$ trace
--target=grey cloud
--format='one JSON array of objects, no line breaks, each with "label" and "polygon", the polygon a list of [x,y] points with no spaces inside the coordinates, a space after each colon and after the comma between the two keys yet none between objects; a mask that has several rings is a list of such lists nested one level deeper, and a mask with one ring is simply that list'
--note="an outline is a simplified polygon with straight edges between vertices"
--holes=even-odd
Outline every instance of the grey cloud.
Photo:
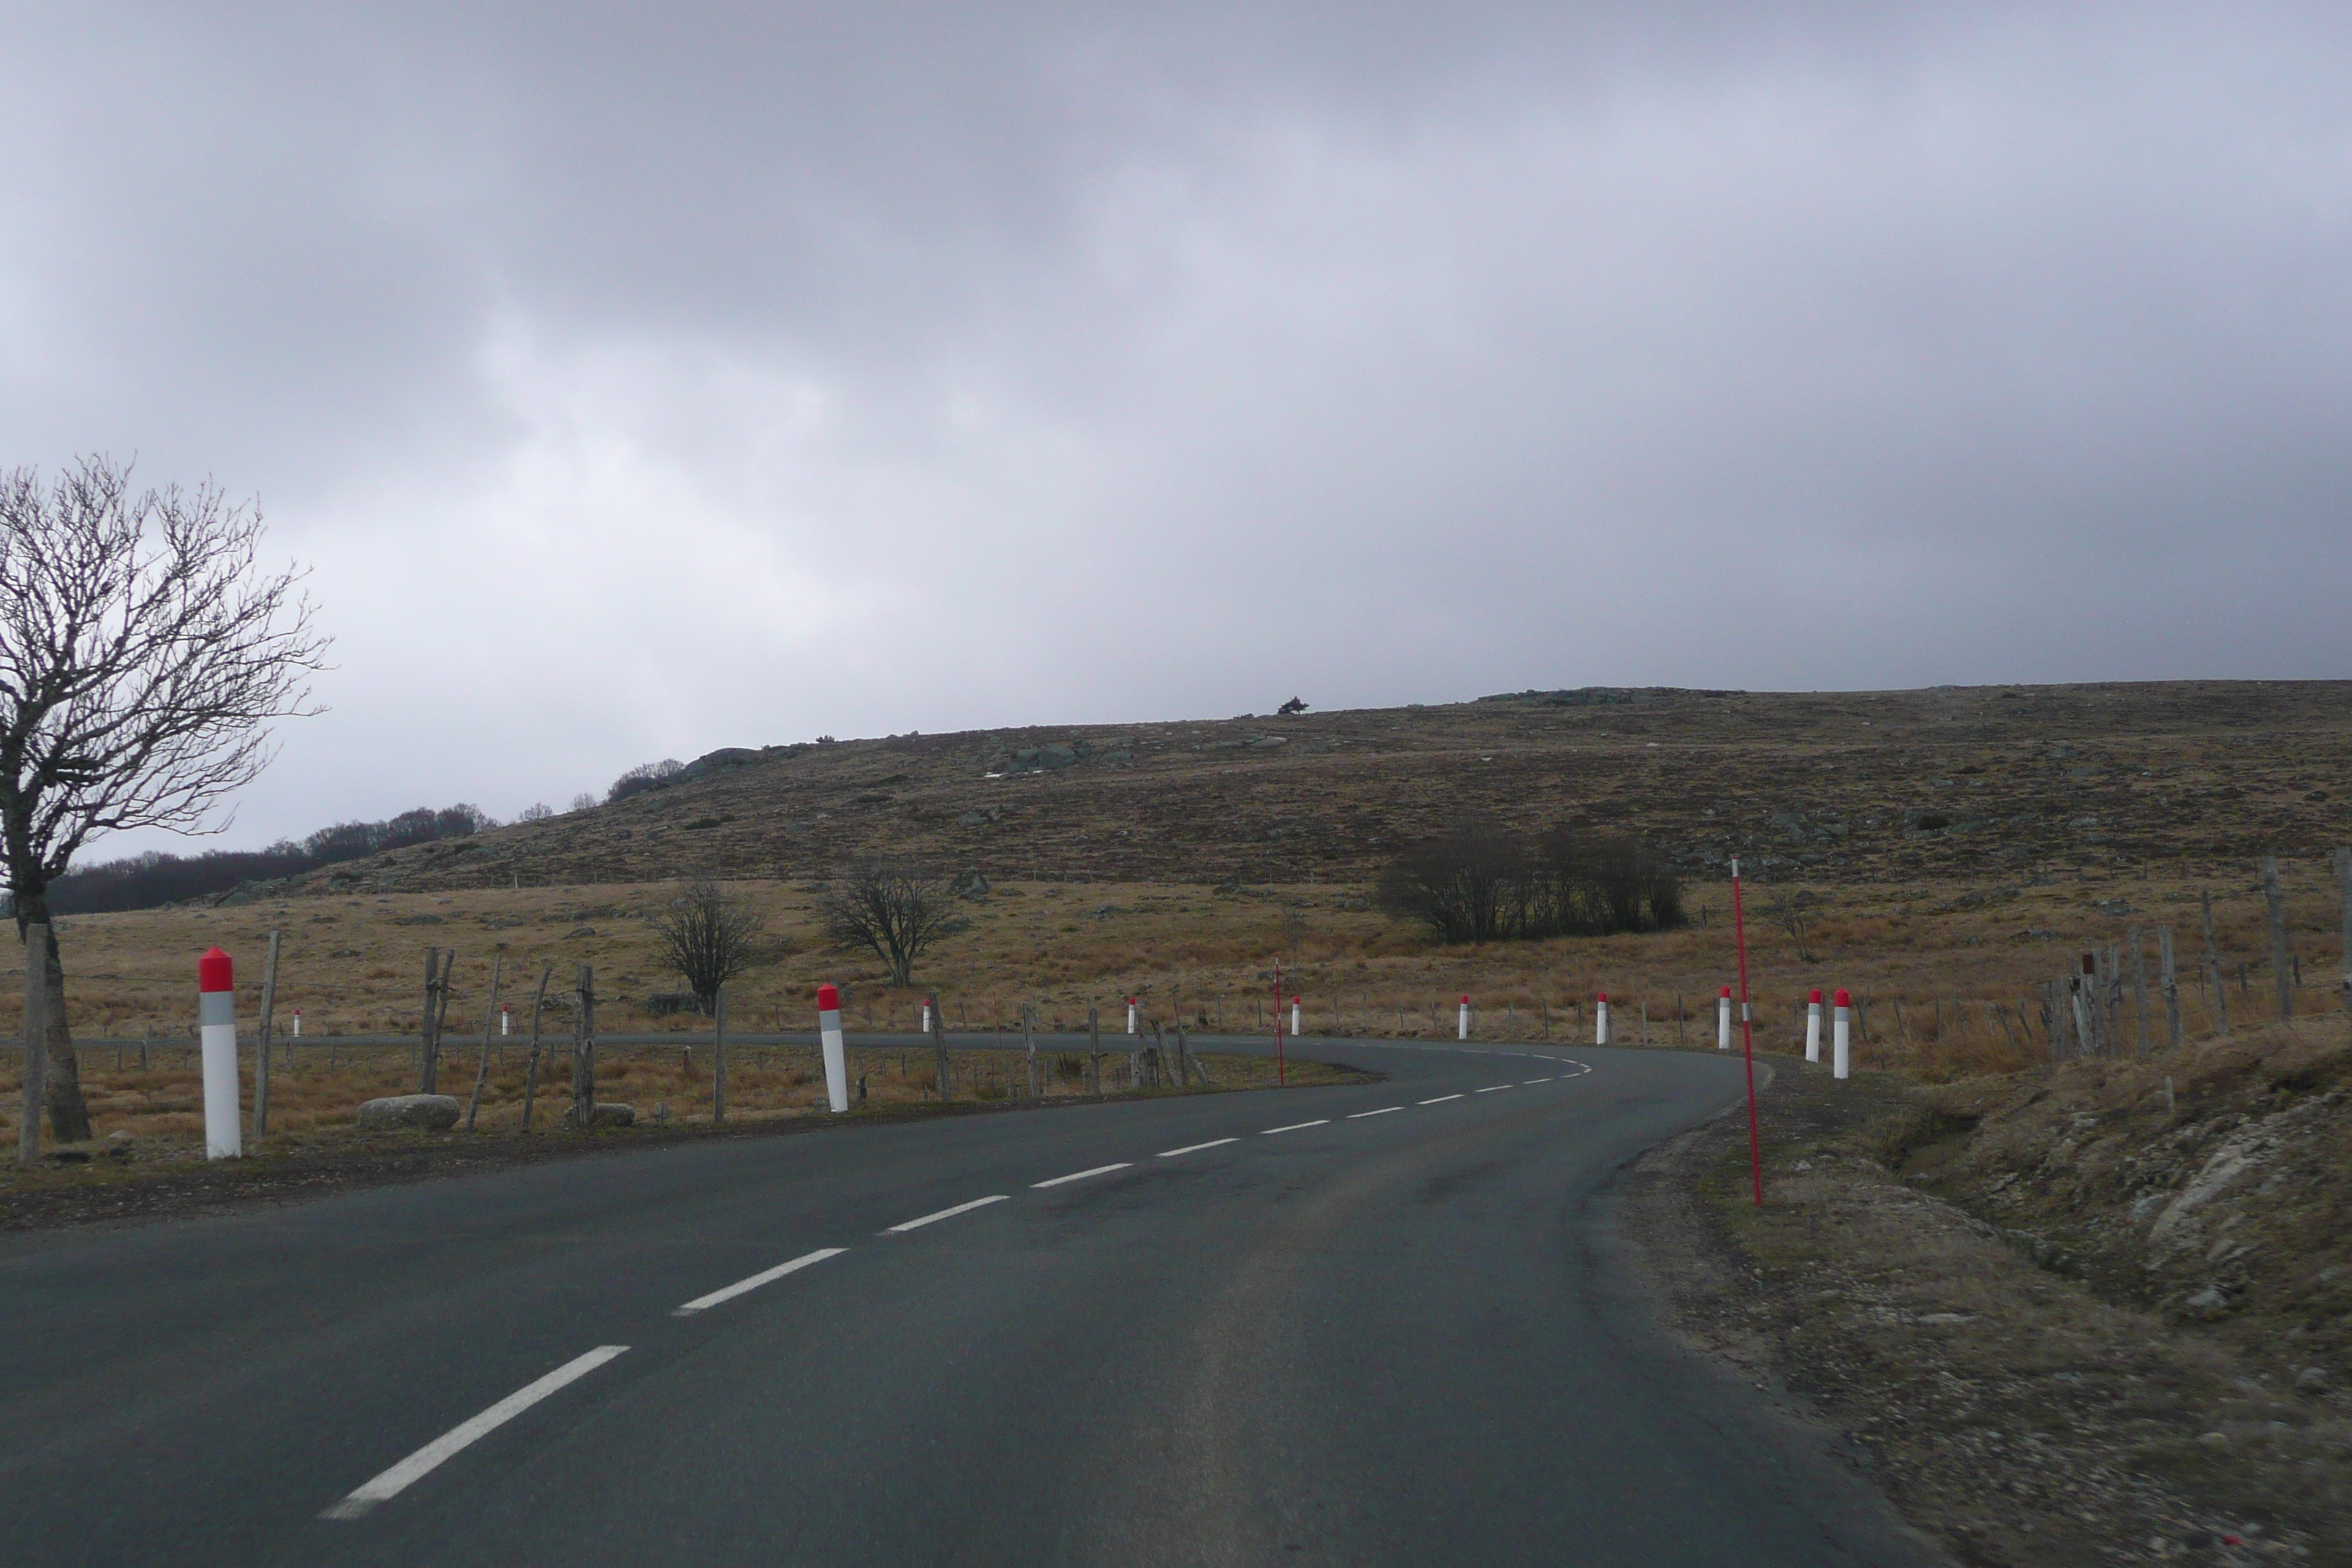
[{"label": "grey cloud", "polygon": [[0,109],[0,415],[11,462],[135,448],[151,476],[210,474],[268,500],[285,544],[316,562],[344,666],[240,821],[240,838],[457,795],[504,811],[599,782],[643,756],[812,733],[1238,710],[1305,687],[1322,704],[1441,699],[1580,679],[1760,686],[2147,675],[2342,675],[2352,195],[2352,53],[2336,13],[2312,8],[1993,7],[1935,16],[1841,6],[1228,6],[662,8],[21,8],[8,19],[24,89]]}]

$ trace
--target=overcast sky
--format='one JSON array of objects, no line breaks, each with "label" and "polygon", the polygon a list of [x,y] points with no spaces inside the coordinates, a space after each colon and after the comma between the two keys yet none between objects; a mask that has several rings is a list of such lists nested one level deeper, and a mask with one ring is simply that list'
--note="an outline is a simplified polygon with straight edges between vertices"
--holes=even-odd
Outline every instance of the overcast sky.
[{"label": "overcast sky", "polygon": [[506,817],[664,755],[836,734],[1262,712],[1294,692],[1324,708],[1592,683],[1801,688],[2160,677],[2352,676],[2352,14],[2336,7],[1452,4],[635,5],[0,5],[0,465],[136,453],[145,480],[212,479],[263,503],[276,552],[308,563],[337,663],[223,844],[462,798]]}]

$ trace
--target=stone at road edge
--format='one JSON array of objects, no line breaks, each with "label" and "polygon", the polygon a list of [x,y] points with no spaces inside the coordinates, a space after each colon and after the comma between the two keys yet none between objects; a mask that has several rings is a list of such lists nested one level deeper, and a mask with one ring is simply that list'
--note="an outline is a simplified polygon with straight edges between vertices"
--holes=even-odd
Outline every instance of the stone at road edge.
[{"label": "stone at road edge", "polygon": [[460,1102],[456,1097],[434,1094],[412,1094],[374,1099],[362,1103],[356,1115],[359,1127],[373,1129],[416,1129],[443,1131],[456,1125],[463,1112]]}]

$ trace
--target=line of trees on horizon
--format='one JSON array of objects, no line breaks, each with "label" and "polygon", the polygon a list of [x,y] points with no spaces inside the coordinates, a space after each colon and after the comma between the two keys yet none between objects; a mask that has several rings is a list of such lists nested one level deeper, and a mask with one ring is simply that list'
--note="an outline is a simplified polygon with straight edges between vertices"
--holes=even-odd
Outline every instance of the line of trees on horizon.
[{"label": "line of trees on horizon", "polygon": [[153,908],[227,891],[243,882],[294,876],[329,865],[436,840],[462,837],[499,825],[495,818],[474,805],[462,803],[441,808],[419,807],[383,820],[344,822],[256,850],[212,850],[190,857],[153,851],[77,868],[47,884],[47,907],[56,914],[102,913]]}]

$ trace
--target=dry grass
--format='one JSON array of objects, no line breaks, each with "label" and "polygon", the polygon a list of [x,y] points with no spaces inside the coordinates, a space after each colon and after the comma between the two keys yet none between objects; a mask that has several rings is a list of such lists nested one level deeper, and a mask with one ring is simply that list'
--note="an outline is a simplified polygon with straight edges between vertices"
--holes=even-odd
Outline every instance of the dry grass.
[{"label": "dry grass", "polygon": [[[852,1028],[910,1029],[924,993],[936,992],[958,1028],[1015,1027],[1024,1000],[1054,1028],[1081,1028],[1090,1005],[1116,1029],[1123,997],[1136,994],[1155,1016],[1197,1027],[1265,1032],[1276,955],[1285,958],[1285,990],[1305,996],[1308,1034],[1450,1035],[1458,997],[1471,994],[1487,1036],[1589,1039],[1592,994],[1611,993],[1619,1041],[1662,1044],[1709,1042],[1717,988],[1737,980],[1726,888],[1694,889],[1695,924],[1675,933],[1444,948],[1362,906],[1367,889],[1322,883],[1248,890],[1170,883],[1032,883],[1005,886],[969,909],[973,927],[925,960],[913,992],[891,992],[870,959],[816,947],[813,888],[751,880],[733,885],[768,915],[772,931],[804,943],[738,985],[734,1017],[745,1030],[807,1026],[814,985],[829,978],[845,986]],[[699,1031],[701,1019],[652,1016],[645,999],[679,987],[660,967],[645,912],[675,889],[658,885],[376,894],[70,918],[60,922],[74,1027],[83,1037],[183,1036],[193,1018],[194,958],[215,942],[238,959],[242,1010],[252,1016],[268,930],[286,932],[278,996],[280,1025],[300,1007],[307,1033],[404,1033],[416,1027],[425,943],[460,952],[449,1029],[458,1037],[480,1030],[490,956],[500,954],[520,1029],[541,964],[553,963],[559,1005],[576,962],[594,964],[605,1031]],[[1761,1039],[1796,1040],[1805,990],[1845,986],[1870,1001],[1870,1058],[1946,1077],[2017,1067],[2038,1058],[2017,1035],[2017,1011],[2083,947],[2120,938],[2128,927],[2172,924],[2184,962],[2184,1011],[2192,1034],[2210,1029],[2213,1014],[2195,972],[2196,883],[2147,877],[2025,887],[1861,885],[1835,890],[1809,939],[1818,959],[1806,963],[1786,933],[1751,918],[1748,959]],[[2305,963],[2298,1005],[2319,1012],[2335,1006],[2338,914],[2319,867],[2298,867],[2291,901],[2294,942]],[[2262,909],[2249,868],[2218,904],[2228,966],[2251,965],[2252,994],[2231,999],[2241,1024],[2270,1008]],[[10,975],[0,979],[0,1009],[17,1006]]]},{"label": "dry grass", "polygon": [[[203,1128],[201,1077],[190,1047],[151,1048],[149,1069],[137,1068],[135,1046],[117,1069],[112,1049],[85,1053],[83,1080],[98,1138],[127,1133],[142,1153],[173,1158],[200,1150]],[[415,1052],[392,1047],[341,1050],[331,1071],[319,1059],[271,1075],[271,1135],[248,1149],[302,1147],[318,1134],[345,1134],[362,1100],[412,1092],[417,1088]],[[646,1122],[662,1108],[676,1125],[709,1121],[712,1057],[707,1041],[671,1047],[601,1049],[596,1078],[598,1100],[630,1103]],[[824,1107],[822,1065],[810,1047],[736,1047],[730,1048],[729,1120],[750,1121],[811,1113]],[[850,1051],[850,1079],[866,1079],[868,1103],[880,1107],[936,1101],[935,1056],[929,1050],[862,1048]],[[1025,1063],[1016,1051],[952,1050],[950,1072],[956,1100],[988,1103],[1026,1098]],[[527,1052],[511,1047],[491,1061],[477,1126],[484,1136],[520,1131],[527,1069]],[[551,1130],[569,1105],[569,1054],[557,1051],[541,1060],[533,1125]],[[1040,1049],[1041,1098],[1073,1099],[1085,1095],[1085,1053]],[[1258,1058],[1202,1053],[1215,1088],[1271,1087],[1276,1066]],[[478,1057],[476,1046],[452,1051],[441,1070],[440,1089],[464,1100],[470,1096]],[[1289,1065],[1289,1082],[1302,1084],[1350,1080],[1349,1070],[1303,1060]],[[17,1074],[0,1071],[0,1095],[7,1098],[0,1132],[15,1138]],[[1125,1053],[1115,1049],[1102,1064],[1105,1092],[1125,1094]],[[243,1103],[253,1102],[250,1058],[244,1073]]]}]

